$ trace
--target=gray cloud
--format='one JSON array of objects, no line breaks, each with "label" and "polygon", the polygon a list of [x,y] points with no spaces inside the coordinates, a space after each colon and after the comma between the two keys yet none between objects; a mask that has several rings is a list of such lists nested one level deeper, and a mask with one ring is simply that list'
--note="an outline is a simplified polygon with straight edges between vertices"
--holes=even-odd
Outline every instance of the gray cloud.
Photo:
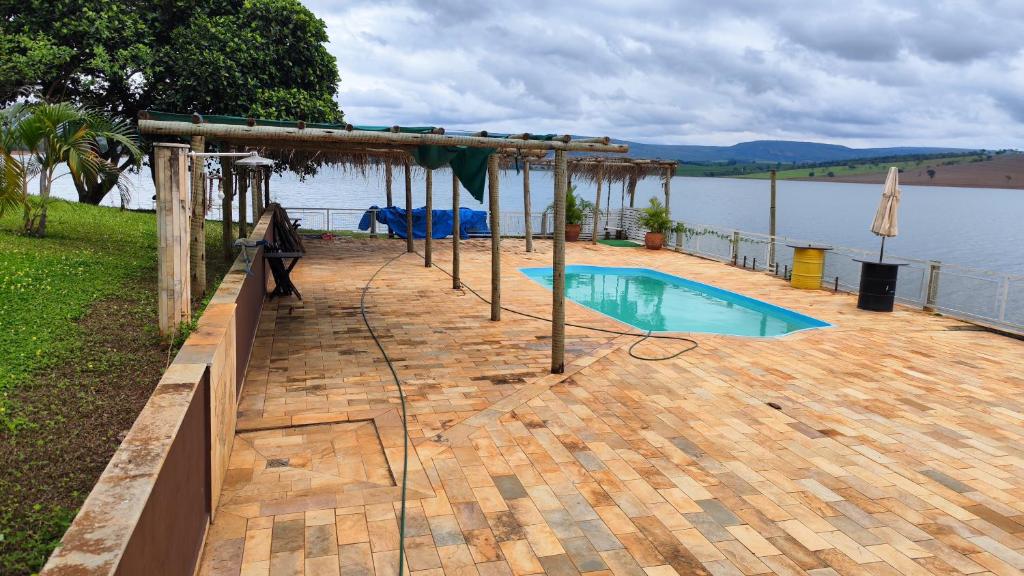
[{"label": "gray cloud", "polygon": [[442,125],[448,128],[595,134],[652,142],[729,144],[752,138],[790,138],[860,145],[902,144],[1024,147],[1024,51],[1019,40],[1024,34],[1024,2],[1009,0],[943,2],[870,0],[833,3],[816,0],[756,0],[597,2],[546,2],[522,0],[513,6],[469,0],[350,1],[343,4],[320,0],[307,3],[328,23],[332,52],[338,57],[343,79],[338,96],[349,120],[356,123]]}]

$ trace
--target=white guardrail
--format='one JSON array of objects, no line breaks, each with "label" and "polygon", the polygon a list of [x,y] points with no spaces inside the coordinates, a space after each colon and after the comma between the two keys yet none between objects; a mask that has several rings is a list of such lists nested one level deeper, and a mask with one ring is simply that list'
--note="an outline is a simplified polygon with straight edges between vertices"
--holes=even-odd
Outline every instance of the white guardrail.
[{"label": "white guardrail", "polygon": [[[936,311],[951,316],[1017,332],[1024,332],[1024,276],[1015,275],[945,263],[887,255],[886,260],[907,264],[900,269],[895,298],[901,303]],[[680,222],[684,227],[684,232],[667,234],[666,247],[673,250],[733,264],[753,270],[786,276],[792,263],[793,251],[787,244],[802,245],[823,243],[776,235],[773,252],[771,236],[707,225]],[[874,257],[877,253],[859,249],[833,245],[826,255],[822,287],[856,293],[859,287],[861,265],[854,260]],[[356,232],[361,218],[368,210],[304,207],[288,207],[289,217],[301,219],[302,229],[330,232]],[[637,224],[640,209],[626,208],[601,213],[601,227],[604,237],[620,237],[642,242],[646,231]],[[500,215],[502,236],[521,237],[525,234],[525,213],[504,211]],[[532,230],[536,237],[550,236],[553,219],[551,212],[531,213]],[[589,239],[593,233],[593,217],[587,214],[580,238]],[[375,223],[369,233],[386,234],[386,226]],[[219,219],[219,207],[215,204],[208,213],[211,219]]]}]

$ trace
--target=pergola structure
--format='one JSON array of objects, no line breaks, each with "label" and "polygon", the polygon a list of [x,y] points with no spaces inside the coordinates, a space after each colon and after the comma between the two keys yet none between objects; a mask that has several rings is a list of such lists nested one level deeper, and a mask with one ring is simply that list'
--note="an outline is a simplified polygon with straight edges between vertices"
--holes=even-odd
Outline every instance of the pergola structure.
[{"label": "pergola structure", "polygon": [[[594,231],[592,238],[593,243],[597,242],[603,187],[608,184],[608,209],[610,209],[610,192],[611,184],[619,182],[625,185],[630,207],[635,206],[635,194],[638,181],[646,177],[658,177],[662,179],[665,208],[669,208],[671,189],[671,180],[677,170],[678,162],[673,160],[641,159],[610,156],[590,156],[586,157],[570,157],[567,162],[570,182],[574,179],[594,183],[596,187],[593,215]],[[541,160],[533,165],[554,169],[554,160]]]},{"label": "pergola structure", "polygon": [[[597,154],[621,154],[629,151],[625,144],[612,144],[608,138],[574,139],[568,135],[490,134],[486,131],[447,133],[444,129],[431,127],[404,127],[354,126],[350,124],[315,124],[298,121],[265,121],[248,118],[170,114],[143,111],[139,118],[140,133],[157,142],[154,162],[159,229],[169,231],[160,235],[161,329],[171,332],[190,316],[188,292],[190,219],[186,215],[191,207],[192,222],[196,219],[195,193],[191,205],[186,202],[188,158],[193,158],[193,186],[202,186],[201,165],[194,154],[214,142],[221,151],[252,149],[293,166],[312,160],[362,167],[374,166],[385,170],[388,202],[391,206],[392,167],[399,164],[404,168],[408,251],[413,252],[411,170],[414,164],[425,168],[427,217],[423,264],[431,266],[432,170],[448,163],[446,156],[461,154],[459,172],[454,177],[453,288],[461,287],[459,276],[459,184],[482,188],[483,181],[471,181],[474,174],[463,165],[486,156],[486,173],[491,233],[491,321],[501,320],[499,169],[514,156],[524,160],[524,200],[529,211],[529,160],[554,152],[554,225],[551,372],[564,372],[565,320],[565,201],[570,171],[568,153]],[[231,249],[232,161],[222,157],[226,252]],[[254,185],[254,210],[260,210],[269,203],[268,179],[262,179],[259,189]],[[245,214],[244,194],[239,196],[240,213]],[[527,246],[532,250],[532,239],[527,231]],[[451,168],[456,172],[455,156],[451,156]],[[613,159],[593,161],[614,165]]]}]

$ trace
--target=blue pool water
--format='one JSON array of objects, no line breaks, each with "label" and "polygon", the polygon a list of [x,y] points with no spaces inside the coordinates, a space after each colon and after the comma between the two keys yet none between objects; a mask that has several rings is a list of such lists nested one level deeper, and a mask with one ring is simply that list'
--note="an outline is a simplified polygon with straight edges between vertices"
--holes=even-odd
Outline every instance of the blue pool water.
[{"label": "blue pool water", "polygon": [[[723,289],[649,269],[566,265],[566,296],[576,302],[641,330],[659,332],[697,332],[762,337],[779,336],[806,329],[831,326],[826,322]],[[550,289],[553,283],[551,268],[524,268],[520,271],[533,280]]]}]

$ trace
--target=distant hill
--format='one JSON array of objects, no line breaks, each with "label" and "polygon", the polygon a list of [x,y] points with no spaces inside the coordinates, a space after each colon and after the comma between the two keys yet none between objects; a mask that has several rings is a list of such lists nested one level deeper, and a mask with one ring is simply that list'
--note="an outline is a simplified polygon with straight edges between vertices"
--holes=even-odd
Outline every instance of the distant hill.
[{"label": "distant hill", "polygon": [[846,146],[811,142],[775,140],[762,140],[741,143],[730,146],[673,145],[650,144],[620,141],[630,146],[630,157],[672,159],[684,162],[728,162],[809,163],[838,161],[889,156],[966,152],[970,149],[930,147],[851,148]]}]

